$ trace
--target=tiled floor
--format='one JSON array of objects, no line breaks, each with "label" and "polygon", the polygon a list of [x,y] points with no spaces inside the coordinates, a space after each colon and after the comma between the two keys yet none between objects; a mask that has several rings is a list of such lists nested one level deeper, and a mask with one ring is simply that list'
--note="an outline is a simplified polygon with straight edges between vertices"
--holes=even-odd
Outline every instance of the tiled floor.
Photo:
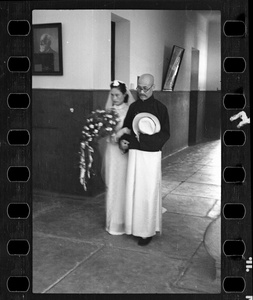
[{"label": "tiled floor", "polygon": [[144,247],[137,246],[137,238],[130,236],[111,236],[104,229],[104,195],[91,198],[87,198],[54,194],[46,192],[34,191],[33,210],[33,293],[170,293],[182,293],[186,294],[201,293],[220,293],[221,285],[219,274],[215,268],[215,261],[208,253],[203,242],[204,233],[207,227],[220,213],[221,181],[221,160],[220,141],[213,141],[187,148],[169,157],[163,163],[163,180],[162,184],[163,200],[163,205],[167,210],[163,215],[163,231],[161,236],[154,237],[150,244]]}]

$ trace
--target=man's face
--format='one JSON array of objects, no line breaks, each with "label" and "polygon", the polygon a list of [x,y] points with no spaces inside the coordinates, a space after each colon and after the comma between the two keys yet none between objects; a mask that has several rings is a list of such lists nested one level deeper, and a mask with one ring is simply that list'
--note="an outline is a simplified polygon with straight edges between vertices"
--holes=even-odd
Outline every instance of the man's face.
[{"label": "man's face", "polygon": [[153,83],[147,80],[145,80],[139,79],[137,89],[138,94],[140,99],[144,101],[145,100],[149,98],[153,93]]},{"label": "man's face", "polygon": [[44,38],[43,37],[40,41],[40,52],[47,52],[49,50],[50,46],[50,41],[48,39]]}]

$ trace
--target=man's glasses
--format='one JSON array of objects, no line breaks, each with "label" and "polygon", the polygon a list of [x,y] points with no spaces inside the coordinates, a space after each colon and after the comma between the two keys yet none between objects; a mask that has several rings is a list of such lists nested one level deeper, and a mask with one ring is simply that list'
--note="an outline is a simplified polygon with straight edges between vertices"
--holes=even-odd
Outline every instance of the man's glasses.
[{"label": "man's glasses", "polygon": [[148,88],[149,87],[145,87],[137,86],[136,90],[139,92],[144,91],[142,92],[146,93],[154,86],[152,85]]}]

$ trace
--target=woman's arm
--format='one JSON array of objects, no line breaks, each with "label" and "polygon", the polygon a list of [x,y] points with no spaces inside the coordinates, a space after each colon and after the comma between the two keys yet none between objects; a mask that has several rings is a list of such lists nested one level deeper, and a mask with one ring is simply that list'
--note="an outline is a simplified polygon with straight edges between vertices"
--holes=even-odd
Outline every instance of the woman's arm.
[{"label": "woman's arm", "polygon": [[121,129],[115,134],[115,141],[118,142],[121,137],[125,134],[130,134],[131,132],[129,128],[125,127]]}]

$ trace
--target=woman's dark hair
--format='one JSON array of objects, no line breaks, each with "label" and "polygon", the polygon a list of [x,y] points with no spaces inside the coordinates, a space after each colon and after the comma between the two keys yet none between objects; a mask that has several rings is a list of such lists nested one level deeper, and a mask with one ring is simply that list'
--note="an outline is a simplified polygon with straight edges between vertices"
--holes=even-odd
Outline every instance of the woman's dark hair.
[{"label": "woman's dark hair", "polygon": [[116,80],[114,80],[110,85],[111,90],[112,88],[116,88],[122,92],[122,94],[126,95],[125,96],[124,101],[126,103],[128,102],[129,94],[128,96],[127,91],[126,84],[124,82]]}]

